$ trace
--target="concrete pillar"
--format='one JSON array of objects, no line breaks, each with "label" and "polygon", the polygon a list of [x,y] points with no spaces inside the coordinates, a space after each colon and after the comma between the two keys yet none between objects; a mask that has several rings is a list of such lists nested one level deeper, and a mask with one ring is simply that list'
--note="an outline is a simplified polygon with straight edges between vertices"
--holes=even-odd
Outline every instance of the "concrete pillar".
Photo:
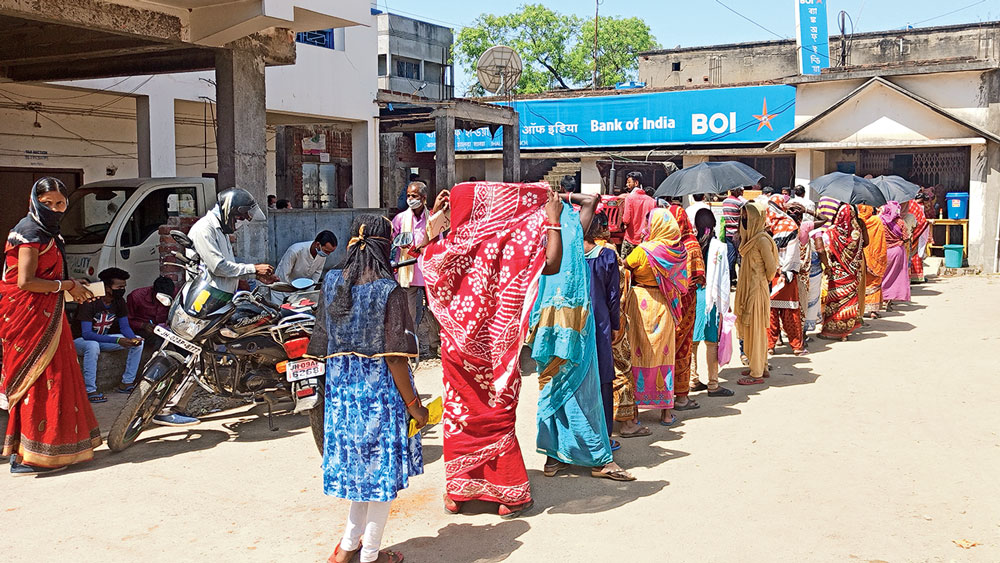
[{"label": "concrete pillar", "polygon": [[174,100],[172,96],[136,96],[136,113],[139,177],[176,177],[176,154]]},{"label": "concrete pillar", "polygon": [[486,181],[497,182],[503,181],[503,162],[501,158],[491,158],[485,161],[485,171],[484,178]]},{"label": "concrete pillar", "polygon": [[[969,235],[968,262],[970,267],[981,266],[985,272],[992,271],[994,267],[993,260],[988,261],[987,257],[993,258],[996,244],[996,216],[998,200],[995,194],[988,193],[988,145],[971,145],[970,163],[969,214]],[[993,222],[989,223],[990,218]]]},{"label": "concrete pillar", "polygon": [[[217,141],[218,163],[218,188],[222,190],[234,187],[244,188],[252,194],[262,209],[266,208],[266,118],[264,61],[261,56],[243,50],[223,49],[216,53],[217,111],[218,126]],[[237,238],[236,251],[242,261],[263,262],[267,255],[267,224],[254,222],[243,229]]]},{"label": "concrete pillar", "polygon": [[355,208],[376,208],[381,207],[379,183],[371,176],[371,172],[378,170],[378,134],[375,128],[374,120],[352,124],[352,175],[353,203]]},{"label": "concrete pillar", "polygon": [[803,185],[806,189],[806,197],[812,199],[818,199],[813,192],[810,185],[811,180],[816,178],[825,174],[825,153],[821,151],[811,150],[799,150],[795,152],[795,166],[794,181],[795,185]]},{"label": "concrete pillar", "polygon": [[688,154],[682,156],[682,168],[687,168],[704,162],[708,162],[711,158],[707,155],[692,155]]},{"label": "concrete pillar", "polygon": [[519,125],[506,125],[502,127],[503,147],[503,182],[521,182],[520,150],[520,129]]},{"label": "concrete pillar", "polygon": [[581,158],[581,192],[587,194],[600,194],[603,190],[603,186],[600,174],[597,167],[596,163],[598,158]]},{"label": "concrete pillar", "polygon": [[455,117],[450,115],[440,115],[435,118],[436,144],[435,167],[435,180],[434,193],[447,189],[451,189],[455,184]]}]

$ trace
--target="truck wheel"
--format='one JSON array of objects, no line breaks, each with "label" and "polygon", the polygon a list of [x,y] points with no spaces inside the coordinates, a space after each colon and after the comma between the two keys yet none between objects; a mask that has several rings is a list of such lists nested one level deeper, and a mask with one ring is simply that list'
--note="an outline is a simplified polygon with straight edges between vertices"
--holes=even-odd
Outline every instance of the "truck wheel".
[{"label": "truck wheel", "polygon": [[107,441],[109,449],[113,452],[120,452],[130,447],[163,406],[175,390],[178,379],[167,373],[166,376],[154,383],[142,378],[129,397],[121,412],[117,416],[110,429]]}]

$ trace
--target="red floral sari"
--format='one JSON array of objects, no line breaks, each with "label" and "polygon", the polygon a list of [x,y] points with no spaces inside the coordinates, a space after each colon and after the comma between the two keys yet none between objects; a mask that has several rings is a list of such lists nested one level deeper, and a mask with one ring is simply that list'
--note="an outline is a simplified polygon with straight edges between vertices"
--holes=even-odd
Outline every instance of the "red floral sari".
[{"label": "red floral sari", "polygon": [[821,335],[827,338],[840,339],[845,338],[855,330],[859,323],[860,306],[859,301],[859,275],[863,266],[862,235],[856,221],[856,215],[851,205],[843,204],[838,210],[832,225],[827,231],[827,247],[830,269],[827,280],[827,291],[826,300],[823,304],[823,327]]},{"label": "red floral sari", "polygon": [[[3,447],[3,455],[18,455],[20,462],[40,467],[58,467],[93,459],[93,449],[101,444],[100,432],[88,400],[69,325],[65,317],[62,293],[34,293],[17,288],[18,247],[7,244],[6,265],[0,291],[0,336],[3,340],[4,353],[0,389],[8,398],[10,416]],[[40,249],[36,274],[40,279],[55,280],[63,279],[63,261],[61,251],[51,242],[46,245],[28,243]]]},{"label": "red floral sari", "polygon": [[529,481],[514,427],[521,380],[518,361],[544,260],[545,236],[543,207],[550,189],[547,184],[510,184],[481,182],[458,184],[451,192],[452,230],[448,237],[427,247],[421,260],[430,308],[441,325],[442,355],[445,385],[444,402],[444,450],[447,495],[455,501],[484,500],[514,506],[531,500]]}]

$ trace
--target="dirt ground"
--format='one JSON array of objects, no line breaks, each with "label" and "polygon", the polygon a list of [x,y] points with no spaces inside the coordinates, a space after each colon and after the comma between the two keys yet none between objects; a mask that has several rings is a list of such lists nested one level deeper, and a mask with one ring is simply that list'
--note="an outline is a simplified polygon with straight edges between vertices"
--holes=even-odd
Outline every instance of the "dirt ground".
[{"label": "dirt ground", "polygon": [[[995,395],[1000,347],[1000,278],[968,277],[915,286],[913,303],[872,322],[846,343],[811,342],[811,356],[798,359],[779,346],[769,385],[746,389],[735,385],[740,367],[729,366],[721,377],[737,394],[726,399],[695,395],[703,408],[678,414],[683,421],[673,429],[657,426],[653,412],[642,416],[654,431],[652,437],[626,440],[616,459],[640,479],[630,484],[594,479],[583,469],[549,479],[541,476],[543,457],[533,452],[536,387],[533,379],[523,386],[518,427],[537,507],[523,520],[503,521],[482,509],[479,514],[446,515],[441,508],[443,474],[441,429],[430,429],[424,439],[425,470],[395,502],[384,542],[413,562],[582,561],[1000,561],[1000,413]],[[303,417],[276,416],[277,431],[269,432],[262,405],[212,414],[200,426],[187,429],[154,429],[129,451],[114,456],[103,446],[92,463],[43,478],[0,476],[0,523],[6,560],[172,562],[180,560],[325,562],[342,530],[348,503],[322,495],[320,460]],[[440,366],[425,363],[416,378],[425,396],[440,394]],[[105,431],[124,398],[117,397],[97,410]],[[953,543],[964,539],[981,545],[965,550]]]}]

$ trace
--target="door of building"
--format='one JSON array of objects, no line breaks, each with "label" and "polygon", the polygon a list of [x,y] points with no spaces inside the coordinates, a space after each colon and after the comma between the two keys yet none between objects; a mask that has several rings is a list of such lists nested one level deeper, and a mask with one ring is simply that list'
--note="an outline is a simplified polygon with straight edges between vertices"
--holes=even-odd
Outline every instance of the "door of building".
[{"label": "door of building", "polygon": [[8,233],[27,212],[29,204],[31,189],[35,181],[47,176],[55,177],[63,182],[71,192],[82,184],[83,170],[67,169],[23,168],[11,167],[0,167],[0,196],[5,203],[0,208],[0,231],[5,238]]}]

